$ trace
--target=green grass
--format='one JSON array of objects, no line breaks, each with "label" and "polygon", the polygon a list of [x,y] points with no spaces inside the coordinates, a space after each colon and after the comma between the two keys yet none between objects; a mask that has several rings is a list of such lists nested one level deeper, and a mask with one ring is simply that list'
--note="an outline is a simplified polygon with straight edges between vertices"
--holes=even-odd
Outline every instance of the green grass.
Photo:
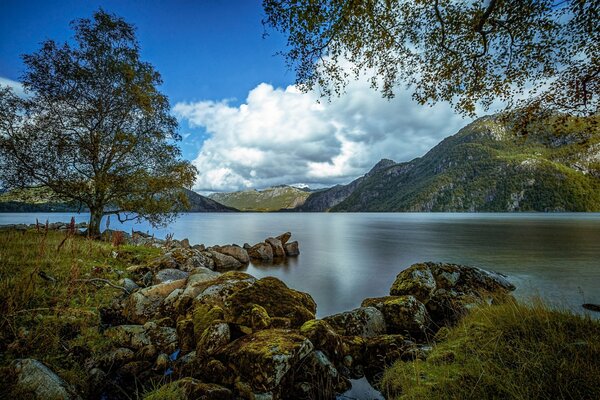
[{"label": "green grass", "polygon": [[380,384],[387,399],[511,399],[522,400],[545,399],[600,399],[600,322],[568,311],[554,310],[537,301],[530,306],[513,302],[504,305],[483,307],[472,312],[455,328],[441,331],[431,353],[425,361],[397,362],[386,370]]},{"label": "green grass", "polygon": [[[114,283],[127,275],[126,268],[133,263],[142,264],[159,255],[160,249],[145,247],[128,246],[114,247],[110,244],[54,231],[47,232],[0,230],[0,399],[11,395],[6,368],[12,360],[19,358],[37,358],[67,381],[77,387],[82,394],[86,392],[83,361],[87,357],[106,351],[112,344],[98,332],[100,319],[99,310],[121,294],[120,290],[102,285],[98,286],[78,280],[93,278],[107,279]],[[55,282],[42,279],[41,272],[53,278]]]}]

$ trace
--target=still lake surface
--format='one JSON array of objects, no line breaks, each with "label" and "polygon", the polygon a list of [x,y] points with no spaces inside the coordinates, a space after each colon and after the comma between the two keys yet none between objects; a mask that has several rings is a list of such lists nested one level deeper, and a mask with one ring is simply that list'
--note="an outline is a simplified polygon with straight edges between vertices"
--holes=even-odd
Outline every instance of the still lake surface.
[{"label": "still lake surface", "polygon": [[[299,240],[301,255],[282,265],[248,265],[247,272],[257,277],[276,276],[293,288],[310,293],[318,304],[318,317],[358,307],[364,298],[386,295],[397,274],[412,264],[421,261],[443,261],[477,266],[506,274],[517,287],[516,295],[524,299],[538,295],[550,302],[582,312],[581,303],[600,303],[600,213],[529,213],[507,214],[469,213],[191,213],[182,215],[166,229],[153,229],[146,223],[136,224],[129,222],[123,226],[111,219],[110,229],[153,231],[158,238],[172,232],[176,239],[188,238],[192,244],[201,243],[208,245],[235,243],[241,245],[245,242],[253,244],[286,231],[292,232],[292,240]],[[3,213],[0,217],[0,224],[19,223],[35,223],[35,219],[55,221],[70,221],[71,213]],[[87,214],[77,214],[76,221],[87,221]]]}]

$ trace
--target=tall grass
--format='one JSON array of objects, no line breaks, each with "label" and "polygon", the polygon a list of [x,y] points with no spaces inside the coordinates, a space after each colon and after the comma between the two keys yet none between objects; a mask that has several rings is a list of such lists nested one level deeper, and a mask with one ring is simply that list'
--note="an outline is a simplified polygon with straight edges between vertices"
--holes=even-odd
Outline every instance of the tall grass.
[{"label": "tall grass", "polygon": [[386,371],[380,386],[388,399],[513,399],[522,400],[545,399],[600,399],[600,322],[584,316],[574,315],[571,311],[551,309],[539,300],[527,305],[514,301],[503,305],[482,307],[469,314],[457,327],[441,331],[431,353],[425,361],[398,362]]},{"label": "tall grass", "polygon": [[123,245],[117,248],[110,243],[91,240],[75,234],[72,228],[64,232],[50,231],[42,225],[36,229],[28,231],[0,230],[0,370],[0,398],[7,394],[6,368],[13,359],[29,357],[39,359],[68,381],[80,387],[81,391],[85,393],[82,364],[84,359],[111,346],[98,330],[100,319],[99,310],[121,295],[121,291],[91,278],[98,278],[113,282],[127,275],[126,268],[132,263],[143,263],[159,254],[159,249]]}]

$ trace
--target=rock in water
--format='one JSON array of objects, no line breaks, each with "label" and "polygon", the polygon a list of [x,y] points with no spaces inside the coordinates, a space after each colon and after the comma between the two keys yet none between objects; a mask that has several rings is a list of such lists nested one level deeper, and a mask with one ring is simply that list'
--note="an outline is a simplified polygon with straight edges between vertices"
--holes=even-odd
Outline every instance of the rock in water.
[{"label": "rock in water", "polygon": [[285,244],[284,247],[285,252],[288,257],[291,257],[299,255],[299,250],[298,243],[297,241],[293,241]]},{"label": "rock in water", "polygon": [[281,243],[283,245],[285,245],[287,243],[291,236],[291,232],[286,232],[276,237]]},{"label": "rock in water", "polygon": [[215,270],[220,271],[224,271],[235,270],[240,268],[244,265],[235,258],[229,255],[224,254],[214,250],[208,250],[214,262]]},{"label": "rock in water", "polygon": [[586,303],[581,306],[586,309],[591,311],[600,312],[600,305],[596,304]]},{"label": "rock in water", "polygon": [[250,258],[262,261],[269,262],[273,261],[273,251],[272,247],[268,244],[263,242],[264,243],[259,243],[255,245],[248,249],[248,253]]},{"label": "rock in water", "polygon": [[247,250],[239,246],[235,245],[226,245],[224,246],[220,246],[213,248],[218,252],[232,257],[244,264],[249,263],[249,258]]},{"label": "rock in water", "polygon": [[73,390],[57,375],[42,363],[34,359],[18,359],[11,364],[11,368],[16,376],[16,385],[18,391],[32,395],[34,399],[47,400],[61,400],[80,399]]},{"label": "rock in water", "polygon": [[285,256],[285,251],[282,244],[280,240],[275,238],[268,238],[264,241],[271,246],[273,253],[274,258],[284,258]]}]

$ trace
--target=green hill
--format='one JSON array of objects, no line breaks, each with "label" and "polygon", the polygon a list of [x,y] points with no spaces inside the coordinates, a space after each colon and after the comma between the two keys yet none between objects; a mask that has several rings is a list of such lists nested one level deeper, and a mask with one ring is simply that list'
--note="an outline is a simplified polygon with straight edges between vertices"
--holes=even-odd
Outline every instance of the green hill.
[{"label": "green hill", "polygon": [[235,192],[228,192],[216,193],[209,195],[209,198],[227,206],[232,207],[244,211],[275,211],[287,209],[292,209],[303,204],[306,199],[310,194],[308,191],[294,187],[282,185],[265,189],[260,191],[256,190],[250,190]]},{"label": "green hill", "polygon": [[299,211],[323,211],[305,207],[311,204],[325,204],[330,211],[585,211],[600,211],[600,117],[581,119],[571,118],[567,124],[558,128],[549,121],[528,127],[528,135],[517,135],[495,116],[488,116],[471,123],[456,134],[444,140],[422,157],[403,163],[386,163],[348,185],[312,194]]},{"label": "green hill", "polygon": [[[85,207],[80,207],[77,203],[64,201],[55,197],[50,189],[42,187],[37,188],[23,189],[0,192],[0,212],[85,212],[89,210]],[[186,212],[233,212],[238,210],[225,206],[213,200],[187,189],[183,189],[189,201],[190,207]]]}]

